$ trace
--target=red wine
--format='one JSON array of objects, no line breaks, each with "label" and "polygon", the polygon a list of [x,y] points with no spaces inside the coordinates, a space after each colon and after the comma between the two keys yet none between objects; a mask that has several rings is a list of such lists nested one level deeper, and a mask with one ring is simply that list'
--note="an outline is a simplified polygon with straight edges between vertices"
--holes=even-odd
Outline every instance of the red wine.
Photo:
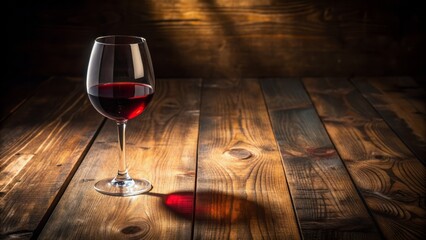
[{"label": "red wine", "polygon": [[190,192],[184,192],[180,193],[175,193],[167,195],[164,200],[164,204],[170,209],[181,216],[187,218],[187,219],[191,219],[193,214],[194,198],[194,194]]},{"label": "red wine", "polygon": [[150,86],[145,84],[128,82],[116,82],[114,83],[106,83],[90,87],[88,91],[89,99],[96,110],[106,117],[116,121],[125,121],[134,118],[142,113],[151,100],[154,92],[153,88]]}]

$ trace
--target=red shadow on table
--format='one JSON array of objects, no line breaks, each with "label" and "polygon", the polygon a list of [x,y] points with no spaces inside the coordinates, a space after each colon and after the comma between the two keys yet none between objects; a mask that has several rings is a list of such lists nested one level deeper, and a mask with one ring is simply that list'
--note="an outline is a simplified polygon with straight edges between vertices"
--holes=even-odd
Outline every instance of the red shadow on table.
[{"label": "red shadow on table", "polygon": [[[189,192],[175,192],[167,194],[160,194],[151,192],[146,195],[161,197],[163,205],[169,210],[178,216],[185,219],[190,220],[194,219],[198,221],[228,222],[235,223],[248,220],[254,217],[265,216],[265,209],[259,204],[249,200],[247,200],[242,197],[214,191],[204,192],[197,192],[196,196],[193,192],[187,191]],[[195,207],[195,214],[193,210]]]}]

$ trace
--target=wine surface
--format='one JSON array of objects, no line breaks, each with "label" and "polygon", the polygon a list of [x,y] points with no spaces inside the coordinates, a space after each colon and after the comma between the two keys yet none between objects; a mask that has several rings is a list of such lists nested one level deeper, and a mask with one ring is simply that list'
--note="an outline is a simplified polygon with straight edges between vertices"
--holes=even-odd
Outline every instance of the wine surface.
[{"label": "wine surface", "polygon": [[95,109],[107,118],[117,121],[126,121],[134,118],[143,112],[151,100],[154,92],[153,88],[147,84],[128,82],[116,82],[114,83],[108,83],[96,85],[89,88],[88,93],[90,100]]}]

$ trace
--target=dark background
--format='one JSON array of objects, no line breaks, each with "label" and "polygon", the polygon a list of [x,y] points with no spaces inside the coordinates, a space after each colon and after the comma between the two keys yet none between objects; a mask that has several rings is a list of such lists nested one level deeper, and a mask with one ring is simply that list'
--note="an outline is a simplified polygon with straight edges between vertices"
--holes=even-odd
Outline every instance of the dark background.
[{"label": "dark background", "polygon": [[77,0],[51,1],[8,1],[4,16],[6,25],[3,36],[6,41],[6,73],[9,80],[30,81],[55,75],[74,76],[85,76],[89,55],[94,38],[100,35],[117,34],[139,35],[146,38],[151,51],[156,77],[276,77],[299,76],[385,76],[394,75],[425,76],[425,41],[426,23],[423,7],[414,1],[394,1],[361,0],[343,1],[311,0],[243,0],[239,1],[225,0],[165,0],[89,1]]}]

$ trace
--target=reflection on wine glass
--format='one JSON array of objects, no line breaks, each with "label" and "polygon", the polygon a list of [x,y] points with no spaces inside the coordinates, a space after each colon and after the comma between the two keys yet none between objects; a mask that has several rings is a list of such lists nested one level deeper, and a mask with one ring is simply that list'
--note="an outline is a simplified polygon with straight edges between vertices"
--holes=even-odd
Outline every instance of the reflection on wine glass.
[{"label": "reflection on wine glass", "polygon": [[134,118],[142,113],[150,102],[153,96],[155,89],[155,79],[151,59],[146,40],[144,38],[133,36],[103,36],[96,39],[93,46],[88,67],[87,78],[86,82],[87,86],[87,91],[90,101],[96,110],[104,116],[116,122],[118,130],[118,139],[120,154],[118,161],[118,172],[116,178],[105,179],[101,180],[95,184],[95,189],[104,194],[120,196],[128,196],[138,194],[149,191],[152,187],[151,183],[144,179],[132,179],[128,172],[125,157],[125,130],[127,121]]}]

